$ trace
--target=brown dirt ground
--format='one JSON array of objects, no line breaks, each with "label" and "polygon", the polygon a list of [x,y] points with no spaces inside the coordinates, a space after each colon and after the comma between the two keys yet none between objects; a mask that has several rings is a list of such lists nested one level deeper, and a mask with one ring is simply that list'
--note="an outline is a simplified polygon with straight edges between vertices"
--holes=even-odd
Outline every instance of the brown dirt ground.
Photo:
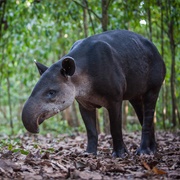
[{"label": "brown dirt ground", "polygon": [[112,140],[110,135],[99,134],[99,138],[98,155],[96,156],[84,153],[86,145],[86,134],[77,134],[72,136],[64,135],[60,135],[56,138],[49,134],[45,136],[39,135],[33,135],[27,134],[9,138],[5,136],[0,136],[0,179],[23,179],[28,180],[33,179],[37,180],[46,179],[103,179],[180,179],[180,132],[173,133],[167,132],[157,132],[158,152],[157,156],[136,156],[135,152],[140,142],[140,135],[139,131],[134,133],[124,133],[124,141],[126,144],[129,151],[129,156],[125,157],[124,159],[111,157],[112,147]]}]

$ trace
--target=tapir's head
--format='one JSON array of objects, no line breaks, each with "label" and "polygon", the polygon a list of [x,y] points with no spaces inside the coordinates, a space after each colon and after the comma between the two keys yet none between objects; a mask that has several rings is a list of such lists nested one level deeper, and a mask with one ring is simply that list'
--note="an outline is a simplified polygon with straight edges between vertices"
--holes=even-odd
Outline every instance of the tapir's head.
[{"label": "tapir's head", "polygon": [[54,115],[70,106],[73,102],[75,98],[75,87],[72,82],[71,80],[73,75],[75,71],[75,63],[72,57],[66,57],[54,64],[49,68],[41,64],[36,62],[37,67],[41,76],[40,80],[38,81],[31,94],[24,106],[22,113],[22,120],[24,125],[27,130],[33,133],[37,133],[40,131],[39,130],[38,126],[46,119]]}]

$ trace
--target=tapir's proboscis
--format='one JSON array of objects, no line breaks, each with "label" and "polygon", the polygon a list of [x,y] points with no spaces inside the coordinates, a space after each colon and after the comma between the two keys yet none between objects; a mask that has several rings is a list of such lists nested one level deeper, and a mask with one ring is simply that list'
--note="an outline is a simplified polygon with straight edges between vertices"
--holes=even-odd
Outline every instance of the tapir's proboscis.
[{"label": "tapir's proboscis", "polygon": [[122,130],[122,100],[129,100],[135,111],[142,127],[142,133],[140,146],[137,150],[137,154],[152,154],[156,153],[157,147],[154,129],[154,117],[155,107],[159,92],[165,76],[165,65],[156,47],[147,39],[133,32],[124,30],[114,30],[95,35],[75,42],[68,54],[63,57],[49,68],[37,62],[36,64],[41,76],[24,106],[22,113],[22,120],[26,129],[30,132],[35,133],[39,132],[38,126],[46,119],[69,107],[75,99],[78,102],[80,111],[87,131],[87,152],[97,154],[98,136],[96,125],[96,108],[104,107],[108,110],[110,121],[110,127],[113,143],[113,150],[112,155],[115,157],[123,157],[127,151],[126,147],[123,141]]}]

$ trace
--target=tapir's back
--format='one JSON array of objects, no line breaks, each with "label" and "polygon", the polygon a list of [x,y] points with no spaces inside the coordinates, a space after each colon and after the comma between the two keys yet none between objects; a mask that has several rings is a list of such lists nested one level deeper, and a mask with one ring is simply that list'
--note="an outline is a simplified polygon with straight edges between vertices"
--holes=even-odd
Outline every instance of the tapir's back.
[{"label": "tapir's back", "polygon": [[[82,40],[77,41],[73,46],[69,54],[75,57],[75,61],[89,61],[93,63],[100,63],[101,60],[104,63],[116,63],[121,64],[124,66],[124,72],[127,65],[128,67],[128,72],[130,69],[129,67],[137,68],[133,66],[141,67],[143,72],[145,68],[146,70],[146,65],[153,65],[157,63],[161,63],[164,64],[162,59],[155,46],[147,39],[140,35],[130,31],[124,30],[112,30],[114,31],[109,31],[89,37]],[[106,54],[106,58],[98,59],[98,58]]]},{"label": "tapir's back", "polygon": [[150,41],[138,34],[125,30],[115,30],[113,31],[108,31],[79,41],[75,43],[70,52],[69,55],[73,57],[77,63],[81,70],[86,71],[90,76],[95,77],[93,79],[95,86],[100,85],[105,87],[106,90],[112,87],[118,91],[119,87],[123,87],[126,91],[124,95],[128,99],[132,94],[133,96],[133,91],[137,91],[137,88],[142,91],[136,93],[141,93],[149,88],[153,86],[159,86],[161,85],[165,75],[165,68],[164,63],[162,59],[155,46]]}]

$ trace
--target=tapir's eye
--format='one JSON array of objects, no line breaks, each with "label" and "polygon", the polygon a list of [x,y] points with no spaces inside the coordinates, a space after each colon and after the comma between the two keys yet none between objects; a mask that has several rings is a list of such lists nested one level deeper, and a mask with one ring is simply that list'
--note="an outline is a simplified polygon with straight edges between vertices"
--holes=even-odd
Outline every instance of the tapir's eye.
[{"label": "tapir's eye", "polygon": [[56,91],[54,90],[49,90],[47,94],[49,98],[52,98],[56,96]]}]

